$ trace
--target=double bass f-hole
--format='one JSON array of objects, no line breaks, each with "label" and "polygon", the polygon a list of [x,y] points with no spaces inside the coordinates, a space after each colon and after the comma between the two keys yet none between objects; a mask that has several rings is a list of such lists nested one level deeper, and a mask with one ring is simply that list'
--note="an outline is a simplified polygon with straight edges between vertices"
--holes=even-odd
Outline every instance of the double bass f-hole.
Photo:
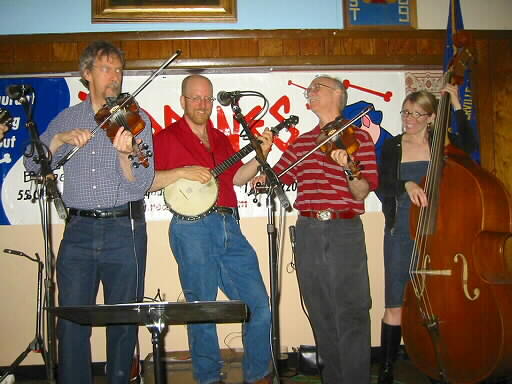
[{"label": "double bass f-hole", "polygon": [[96,113],[95,118],[96,122],[102,126],[110,140],[113,141],[119,129],[123,127],[128,130],[133,134],[132,143],[133,152],[128,156],[132,162],[132,166],[136,168],[141,165],[146,168],[150,165],[148,158],[154,155],[147,144],[140,141],[138,143],[135,137],[145,128],[145,123],[139,113],[140,109],[134,98],[129,93],[123,93],[116,97],[108,97],[104,106]]}]

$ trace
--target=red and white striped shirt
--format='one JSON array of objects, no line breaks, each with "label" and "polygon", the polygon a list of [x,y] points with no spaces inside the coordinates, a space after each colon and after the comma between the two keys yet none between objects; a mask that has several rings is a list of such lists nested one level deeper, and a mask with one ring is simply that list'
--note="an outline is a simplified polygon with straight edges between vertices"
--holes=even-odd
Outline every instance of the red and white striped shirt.
[{"label": "red and white striped shirt", "polygon": [[[359,215],[364,213],[364,201],[355,200],[348,186],[348,181],[343,168],[332,160],[323,152],[316,150],[309,157],[280,177],[280,181],[288,185],[297,182],[297,197],[293,207],[300,211],[316,211],[329,209]],[[352,159],[360,162],[362,176],[367,180],[371,191],[376,189],[378,185],[378,170],[374,145],[370,136],[366,131],[356,128],[355,134],[360,146],[358,150],[351,155]],[[278,175],[316,146],[316,138],[322,133],[318,124],[314,129],[300,136],[282,155],[279,161],[273,168]]]}]

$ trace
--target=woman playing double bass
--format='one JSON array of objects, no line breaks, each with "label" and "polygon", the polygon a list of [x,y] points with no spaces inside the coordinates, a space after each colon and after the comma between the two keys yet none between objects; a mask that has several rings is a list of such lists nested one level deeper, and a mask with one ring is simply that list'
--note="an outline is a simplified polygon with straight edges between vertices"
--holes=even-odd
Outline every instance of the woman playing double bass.
[{"label": "woman playing double bass", "polygon": [[[384,143],[381,162],[379,166],[380,184],[377,191],[382,200],[382,208],[385,218],[384,251],[385,283],[385,312],[382,320],[381,337],[381,347],[382,353],[378,384],[393,384],[393,364],[396,359],[401,339],[401,316],[405,285],[409,279],[409,268],[414,242],[410,234],[409,214],[411,203],[420,206],[426,206],[428,202],[425,192],[419,184],[426,174],[430,158],[430,150],[433,124],[436,118],[437,98],[428,91],[418,91],[408,95],[403,102],[401,112],[403,133],[389,139]],[[441,90],[450,94],[450,100],[460,130],[457,134],[449,133],[448,135],[452,144],[469,153],[475,149],[476,144],[459,99],[457,86],[448,84]]]}]

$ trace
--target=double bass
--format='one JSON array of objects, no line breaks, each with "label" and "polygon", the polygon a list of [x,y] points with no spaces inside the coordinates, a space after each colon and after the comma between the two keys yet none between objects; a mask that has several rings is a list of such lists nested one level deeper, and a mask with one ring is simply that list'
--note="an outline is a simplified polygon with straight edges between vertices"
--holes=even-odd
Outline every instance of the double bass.
[{"label": "double bass", "polygon": [[[476,164],[468,155],[445,143],[448,124],[450,103],[448,94],[443,94],[439,103],[431,148],[431,159],[423,186],[429,201],[427,207],[411,209],[411,234],[416,234],[410,269],[410,281],[406,288],[402,313],[403,337],[407,352],[414,365],[428,376],[445,383],[456,384],[475,384],[490,377],[509,376],[512,372],[512,201],[503,184],[493,175]],[[456,85],[472,54],[463,46],[454,58],[444,80]]]}]

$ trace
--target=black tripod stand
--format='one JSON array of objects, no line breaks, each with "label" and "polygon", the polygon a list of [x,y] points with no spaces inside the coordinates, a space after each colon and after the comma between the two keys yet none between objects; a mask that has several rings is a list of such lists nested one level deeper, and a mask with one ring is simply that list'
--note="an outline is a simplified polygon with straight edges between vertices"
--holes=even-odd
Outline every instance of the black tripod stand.
[{"label": "black tripod stand", "polygon": [[[46,307],[54,307],[55,287],[53,275],[54,269],[54,258],[51,243],[51,218],[50,201],[54,202],[60,217],[65,220],[67,214],[56,185],[56,178],[50,167],[49,149],[40,141],[35,122],[32,119],[32,109],[35,102],[35,91],[30,85],[15,85],[7,88],[9,97],[23,105],[27,118],[26,127],[29,132],[31,139],[30,147],[25,154],[26,157],[33,157],[35,163],[40,164],[40,173],[31,176],[31,180],[40,185],[38,193],[41,206],[41,219],[45,247],[44,260],[45,271],[44,284],[44,301]],[[36,337],[33,348],[42,352],[49,384],[55,384],[56,339],[55,334],[55,315],[46,311],[46,337],[44,341],[40,336],[41,331]],[[18,366],[32,348],[30,345],[25,352],[20,355],[13,365]],[[43,328],[42,314],[38,316],[39,331]],[[42,282],[38,297],[41,302],[43,293]],[[41,265],[40,274],[44,270]],[[44,280],[41,275],[40,281]],[[19,253],[22,257],[26,255]]]},{"label": "black tripod stand", "polygon": [[45,348],[42,333],[42,322],[43,318],[42,303],[42,288],[43,272],[44,266],[40,259],[39,255],[36,253],[34,258],[31,257],[22,252],[9,249],[4,249],[4,253],[12,254],[24,257],[38,264],[37,293],[36,302],[36,323],[34,339],[29,343],[27,347],[15,360],[7,369],[0,378],[0,383],[9,375],[15,372],[16,369],[30,352],[36,352],[41,354],[46,367],[48,367],[47,360],[48,357]]}]

